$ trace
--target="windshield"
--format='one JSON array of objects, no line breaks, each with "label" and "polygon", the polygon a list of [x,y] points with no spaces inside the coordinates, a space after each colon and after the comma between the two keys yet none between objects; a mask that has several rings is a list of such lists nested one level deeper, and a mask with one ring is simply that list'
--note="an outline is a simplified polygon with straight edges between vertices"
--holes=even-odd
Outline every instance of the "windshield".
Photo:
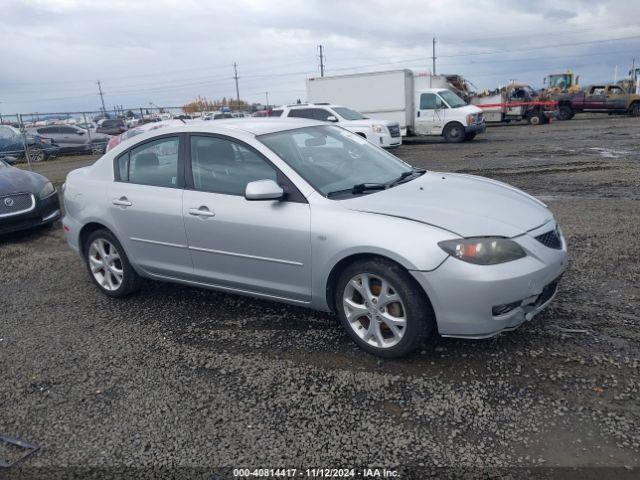
[{"label": "windshield", "polygon": [[344,107],[335,107],[332,109],[342,117],[347,120],[360,120],[367,118],[360,113],[351,109]]},{"label": "windshield", "polygon": [[326,196],[333,192],[348,190],[345,195],[349,196],[355,194],[349,191],[354,185],[390,183],[412,170],[410,166],[396,157],[373,145],[360,136],[335,126],[315,126],[257,136],[257,139],[273,151],[318,191]]},{"label": "windshield", "polygon": [[439,94],[446,102],[451,108],[458,108],[467,105],[466,102],[452,92],[448,90],[438,91]]}]

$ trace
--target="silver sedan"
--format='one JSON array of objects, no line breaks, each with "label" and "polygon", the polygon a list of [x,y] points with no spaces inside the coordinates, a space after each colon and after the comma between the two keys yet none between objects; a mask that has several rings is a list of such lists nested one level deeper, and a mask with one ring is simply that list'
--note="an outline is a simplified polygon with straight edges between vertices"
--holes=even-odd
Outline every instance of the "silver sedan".
[{"label": "silver sedan", "polygon": [[143,277],[270,299],[336,313],[351,338],[366,351],[385,357],[398,357],[413,351],[431,335],[474,338],[486,338],[517,327],[546,307],[555,295],[558,282],[567,264],[566,244],[553,216],[542,202],[506,184],[479,177],[416,169],[355,134],[335,126],[309,120],[263,119],[195,123],[148,132],[121,143],[91,166],[70,172],[64,190],[65,215],[63,225],[69,245],[81,255],[96,286],[110,297],[122,297],[135,291]]}]

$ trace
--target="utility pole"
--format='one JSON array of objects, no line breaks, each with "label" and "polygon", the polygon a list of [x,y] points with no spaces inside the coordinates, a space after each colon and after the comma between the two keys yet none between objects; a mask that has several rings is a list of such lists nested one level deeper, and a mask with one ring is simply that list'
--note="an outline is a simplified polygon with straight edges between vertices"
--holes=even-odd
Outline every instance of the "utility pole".
[{"label": "utility pole", "polygon": [[324,61],[323,46],[321,45],[318,46],[319,50],[320,66],[320,71],[321,77],[324,77]]},{"label": "utility pole", "polygon": [[236,91],[237,104],[237,108],[239,109],[240,103],[239,89],[238,80],[239,78],[237,72],[237,65],[235,61],[233,65],[234,67],[234,76]]},{"label": "utility pole", "polygon": [[101,83],[98,79],[97,83],[99,90],[99,94],[101,99],[102,109],[104,114],[106,115],[106,111],[103,94],[101,87]]},{"label": "utility pole", "polygon": [[264,106],[269,107],[269,92],[265,92],[266,100],[266,105]]},{"label": "utility pole", "polygon": [[432,75],[436,75],[436,39],[435,36],[432,40]]}]

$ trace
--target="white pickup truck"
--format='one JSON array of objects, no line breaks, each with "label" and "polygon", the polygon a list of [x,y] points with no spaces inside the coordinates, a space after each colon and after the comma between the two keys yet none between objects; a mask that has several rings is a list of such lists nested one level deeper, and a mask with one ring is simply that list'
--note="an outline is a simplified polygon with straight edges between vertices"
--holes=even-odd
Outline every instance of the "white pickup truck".
[{"label": "white pickup truck", "polygon": [[375,118],[369,118],[356,111],[346,107],[325,103],[304,103],[284,106],[272,110],[271,116],[276,116],[312,119],[333,122],[344,128],[365,138],[372,143],[383,148],[395,148],[402,144],[400,129],[398,122]]},{"label": "white pickup truck", "polygon": [[399,124],[402,135],[434,135],[443,136],[448,142],[457,142],[473,139],[477,134],[485,131],[486,127],[483,113],[480,108],[469,105],[448,89],[442,88],[420,88],[422,81],[417,82],[412,71],[406,69],[389,71],[314,78],[307,79],[307,100],[311,102],[328,102],[347,105],[367,116],[393,121]]}]

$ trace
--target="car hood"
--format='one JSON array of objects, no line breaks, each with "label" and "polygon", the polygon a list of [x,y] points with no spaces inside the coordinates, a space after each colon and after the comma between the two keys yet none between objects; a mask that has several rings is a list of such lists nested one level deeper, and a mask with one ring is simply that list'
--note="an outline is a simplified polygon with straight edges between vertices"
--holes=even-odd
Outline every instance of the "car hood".
[{"label": "car hood", "polygon": [[369,127],[369,128],[373,125],[382,125],[387,126],[394,125],[398,125],[398,122],[391,121],[378,119],[364,119],[360,120],[341,121],[338,125],[345,127]]},{"label": "car hood", "polygon": [[36,173],[23,170],[14,167],[0,168],[0,196],[10,194],[27,192],[28,193],[38,194],[47,181],[46,178]]},{"label": "car hood", "polygon": [[486,236],[514,237],[547,223],[553,218],[551,213],[542,202],[523,192],[506,184],[481,177],[459,174],[428,172],[417,179],[386,190],[342,201],[340,205],[353,210],[403,218],[439,227],[463,237]]}]

